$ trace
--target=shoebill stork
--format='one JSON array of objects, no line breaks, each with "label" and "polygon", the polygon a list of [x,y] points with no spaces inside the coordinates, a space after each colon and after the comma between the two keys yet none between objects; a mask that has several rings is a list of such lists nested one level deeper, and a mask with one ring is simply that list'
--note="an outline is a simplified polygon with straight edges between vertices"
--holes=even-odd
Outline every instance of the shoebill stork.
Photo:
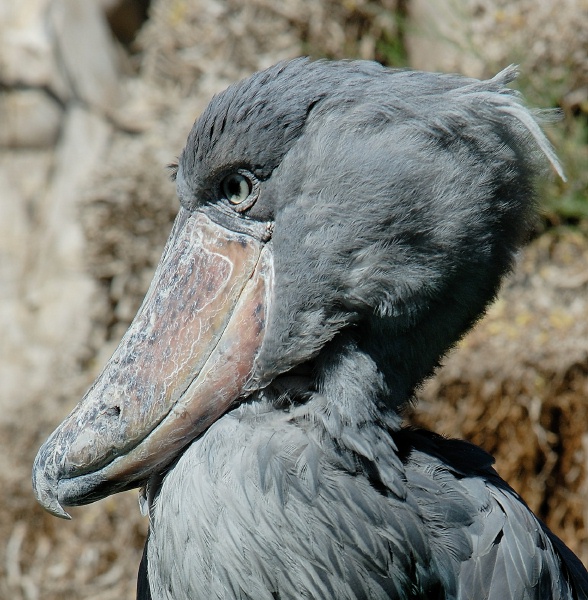
[{"label": "shoebill stork", "polygon": [[486,81],[436,74],[391,70],[370,62],[330,62],[299,59],[274,66],[232,86],[214,98],[192,129],[174,175],[181,207],[152,284],[133,323],[93,387],[40,450],[34,468],[34,488],[41,505],[57,516],[68,517],[62,506],[86,504],[122,490],[142,486],[141,500],[150,517],[149,536],[139,574],[138,597],[158,599],[527,599],[588,599],[588,573],[570,550],[535,517],[523,501],[493,470],[491,456],[469,443],[402,426],[402,411],[444,354],[471,327],[492,300],[534,218],[534,179],[547,160],[559,171],[558,161],[535,119],[506,84],[516,76],[513,67]]}]

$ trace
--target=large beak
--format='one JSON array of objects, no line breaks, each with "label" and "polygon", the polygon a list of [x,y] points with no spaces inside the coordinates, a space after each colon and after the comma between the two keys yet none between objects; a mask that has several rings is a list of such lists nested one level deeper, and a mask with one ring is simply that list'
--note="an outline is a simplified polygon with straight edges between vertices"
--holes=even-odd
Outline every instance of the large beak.
[{"label": "large beak", "polygon": [[89,503],[119,491],[139,486],[152,474],[164,469],[185,446],[256,386],[255,360],[260,348],[268,312],[273,273],[272,257],[267,235],[251,235],[226,229],[201,212],[191,214],[183,209],[178,216],[150,288],[138,313],[114,354],[88,393],[39,450],[33,469],[33,486],[39,502],[53,515],[69,518],[62,507]]}]

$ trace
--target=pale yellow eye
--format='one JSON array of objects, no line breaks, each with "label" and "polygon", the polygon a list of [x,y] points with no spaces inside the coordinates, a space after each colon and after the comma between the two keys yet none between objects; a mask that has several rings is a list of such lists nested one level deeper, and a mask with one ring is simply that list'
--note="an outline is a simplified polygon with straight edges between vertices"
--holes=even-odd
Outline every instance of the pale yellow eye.
[{"label": "pale yellow eye", "polygon": [[240,172],[239,172],[229,174],[222,182],[222,191],[226,199],[233,205],[239,205],[246,201],[253,190],[253,185],[251,181]]},{"label": "pale yellow eye", "polygon": [[260,182],[253,173],[246,169],[237,169],[224,177],[220,183],[220,194],[233,208],[237,213],[243,213],[253,206],[259,197],[260,189]]}]

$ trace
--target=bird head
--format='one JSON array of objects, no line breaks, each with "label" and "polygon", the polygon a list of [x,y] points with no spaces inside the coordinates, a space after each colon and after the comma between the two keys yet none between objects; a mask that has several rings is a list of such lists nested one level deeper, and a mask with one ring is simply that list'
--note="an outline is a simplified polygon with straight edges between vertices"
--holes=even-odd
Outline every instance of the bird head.
[{"label": "bird head", "polygon": [[[167,467],[183,449],[225,413],[279,382],[286,388],[289,376],[303,372],[307,393],[325,385],[325,364],[346,363],[357,396],[375,380],[362,374],[360,364],[378,375],[378,410],[398,412],[441,357],[483,313],[528,231],[533,214],[533,186],[543,153],[559,171],[557,160],[534,119],[507,84],[516,75],[511,67],[487,82],[452,76],[386,69],[371,62],[315,62],[299,59],[274,66],[232,86],[214,98],[192,129],[174,174],[181,207],[149,291],[130,328],[93,386],[40,450],[34,465],[33,483],[39,502],[55,515],[67,517],[62,505],[84,504],[140,484]],[[362,360],[339,360],[344,353]]]}]

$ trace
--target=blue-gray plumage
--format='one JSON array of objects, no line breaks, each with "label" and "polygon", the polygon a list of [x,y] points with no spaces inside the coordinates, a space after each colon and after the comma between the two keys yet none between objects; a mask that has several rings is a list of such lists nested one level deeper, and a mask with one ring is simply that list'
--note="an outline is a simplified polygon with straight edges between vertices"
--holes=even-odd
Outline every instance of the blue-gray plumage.
[{"label": "blue-gray plumage", "polygon": [[150,516],[150,531],[139,575],[138,598],[282,600],[304,598],[371,599],[588,599],[588,574],[575,555],[534,516],[523,501],[492,469],[492,458],[474,445],[401,426],[401,412],[442,356],[486,310],[534,217],[533,185],[546,157],[561,175],[556,157],[533,116],[506,85],[516,74],[511,67],[489,81],[390,69],[368,62],[313,62],[301,58],[263,71],[217,95],[195,124],[179,161],[176,177],[181,209],[147,298],[113,358],[86,397],[39,451],[33,481],[39,499],[52,513],[67,517],[61,505],[83,504],[127,488],[143,485],[142,500]]}]

